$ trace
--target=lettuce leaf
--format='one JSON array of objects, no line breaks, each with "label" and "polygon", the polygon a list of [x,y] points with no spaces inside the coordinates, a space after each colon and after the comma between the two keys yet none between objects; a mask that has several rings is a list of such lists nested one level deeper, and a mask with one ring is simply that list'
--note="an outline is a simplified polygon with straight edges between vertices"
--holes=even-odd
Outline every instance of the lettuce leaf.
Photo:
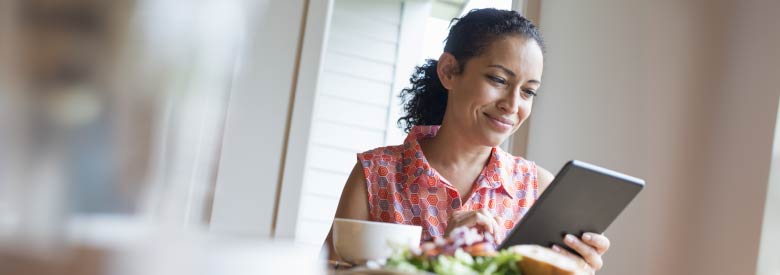
[{"label": "lettuce leaf", "polygon": [[442,275],[459,275],[463,274],[482,275],[510,275],[522,274],[518,266],[518,261],[522,260],[522,256],[508,251],[500,251],[496,256],[487,256],[473,257],[459,248],[452,256],[446,255],[440,255],[432,257],[428,257],[421,255],[415,255],[408,249],[396,250],[386,263],[385,268],[404,272],[413,273],[432,272]]}]

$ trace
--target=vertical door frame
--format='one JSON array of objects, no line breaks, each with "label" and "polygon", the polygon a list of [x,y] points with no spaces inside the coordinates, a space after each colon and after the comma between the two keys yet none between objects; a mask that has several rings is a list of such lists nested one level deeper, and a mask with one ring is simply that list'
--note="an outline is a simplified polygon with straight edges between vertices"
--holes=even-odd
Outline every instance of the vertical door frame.
[{"label": "vertical door frame", "polygon": [[307,156],[310,145],[311,130],[319,83],[323,65],[325,50],[329,33],[334,0],[315,0],[309,1],[306,15],[302,46],[294,95],[294,100],[286,148],[282,178],[274,219],[273,238],[294,239],[299,219]]}]

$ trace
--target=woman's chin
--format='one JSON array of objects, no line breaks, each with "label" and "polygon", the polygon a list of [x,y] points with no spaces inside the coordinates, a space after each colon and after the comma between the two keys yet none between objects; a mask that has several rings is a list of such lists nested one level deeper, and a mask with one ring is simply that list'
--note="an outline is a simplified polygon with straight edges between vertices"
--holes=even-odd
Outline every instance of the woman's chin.
[{"label": "woman's chin", "polygon": [[507,140],[509,136],[507,135],[502,135],[493,134],[485,136],[485,141],[483,144],[490,147],[498,147],[502,144]]},{"label": "woman's chin", "polygon": [[478,138],[478,143],[488,147],[498,147],[508,139],[515,130],[509,131],[500,131],[491,127],[490,125],[483,125],[479,131],[480,134]]}]

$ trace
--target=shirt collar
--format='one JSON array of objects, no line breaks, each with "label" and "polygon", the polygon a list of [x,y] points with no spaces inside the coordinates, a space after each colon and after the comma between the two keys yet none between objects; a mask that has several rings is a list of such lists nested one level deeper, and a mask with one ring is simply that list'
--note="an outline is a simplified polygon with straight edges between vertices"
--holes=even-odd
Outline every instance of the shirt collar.
[{"label": "shirt collar", "polygon": [[[405,181],[405,183],[415,182],[417,178],[423,175],[441,177],[430,166],[423,154],[419,141],[435,136],[440,127],[439,125],[432,125],[430,126],[413,126],[406,138],[403,147],[403,171],[407,172],[409,181]],[[511,198],[515,197],[516,189],[512,175],[514,168],[514,159],[511,155],[494,146],[491,151],[491,155],[487,165],[478,178],[473,190],[484,188],[494,189],[502,187]],[[421,163],[416,163],[415,159],[421,160]],[[423,168],[418,173],[417,168]]]},{"label": "shirt collar", "polygon": [[[499,148],[493,146],[491,153],[490,159],[484,169],[484,171],[477,180],[477,185],[475,186],[475,190],[482,188],[487,188],[494,189],[502,187],[511,198],[515,198],[516,189],[511,171],[514,167],[513,157]],[[512,165],[508,167],[507,165]]]}]

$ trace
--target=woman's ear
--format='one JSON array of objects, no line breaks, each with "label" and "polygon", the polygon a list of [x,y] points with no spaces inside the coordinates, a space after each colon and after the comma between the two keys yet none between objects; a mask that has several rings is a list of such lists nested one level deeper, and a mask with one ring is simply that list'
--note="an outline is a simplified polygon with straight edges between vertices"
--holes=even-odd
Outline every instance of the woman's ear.
[{"label": "woman's ear", "polygon": [[446,90],[451,90],[454,85],[454,79],[457,74],[458,68],[458,62],[453,55],[447,52],[441,53],[441,55],[437,63],[437,73],[440,81]]}]

